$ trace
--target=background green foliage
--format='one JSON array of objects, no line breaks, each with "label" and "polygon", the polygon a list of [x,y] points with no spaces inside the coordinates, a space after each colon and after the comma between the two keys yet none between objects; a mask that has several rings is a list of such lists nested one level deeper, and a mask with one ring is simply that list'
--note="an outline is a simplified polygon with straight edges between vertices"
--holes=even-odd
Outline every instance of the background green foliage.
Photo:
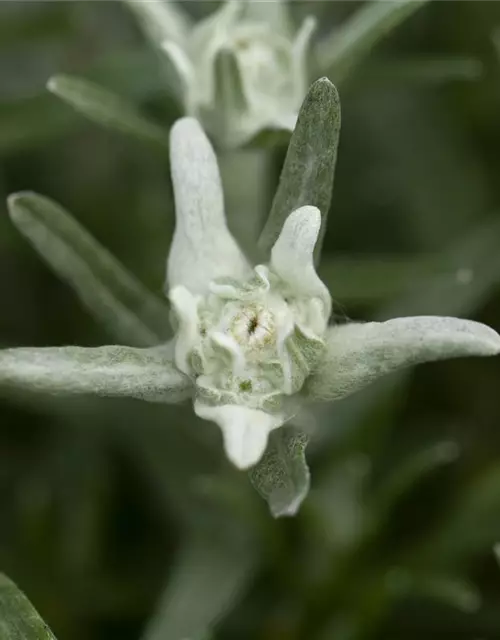
[{"label": "background green foliage", "polygon": [[[500,538],[500,432],[499,359],[477,359],[425,365],[321,410],[308,452],[313,488],[297,519],[274,521],[246,477],[224,461],[218,428],[195,419],[189,407],[148,406],[135,401],[3,398],[0,406],[0,568],[21,586],[60,640],[137,639],[143,632],[148,640],[201,640],[209,625],[216,640],[383,639],[500,637],[500,578],[492,547]],[[500,328],[500,66],[494,32],[500,25],[500,4],[493,2],[449,2],[428,3],[375,48],[375,53],[339,81],[343,119],[333,201],[320,270],[335,299],[335,314],[358,319],[433,313],[464,315]],[[44,89],[51,74],[69,72],[95,80],[129,98],[167,128],[180,111],[167,94],[156,55],[147,47],[129,12],[119,2],[1,2],[0,7],[0,321],[0,346],[108,343],[110,339],[9,224],[4,199],[11,192],[30,188],[58,200],[155,292],[162,291],[165,258],[174,225],[167,152],[90,124]],[[246,247],[256,238],[271,202],[286,148],[279,146],[270,151],[235,152],[221,159],[231,227]],[[355,2],[296,2],[291,5],[296,20],[311,11],[319,17],[320,34],[326,34],[358,8]],[[194,17],[212,11],[211,1],[184,3]]]}]

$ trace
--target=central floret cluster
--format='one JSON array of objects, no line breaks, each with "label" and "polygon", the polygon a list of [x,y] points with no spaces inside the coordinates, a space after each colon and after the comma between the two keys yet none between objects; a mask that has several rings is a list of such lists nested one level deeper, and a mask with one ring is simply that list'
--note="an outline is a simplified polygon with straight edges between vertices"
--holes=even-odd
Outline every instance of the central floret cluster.
[{"label": "central floret cluster", "polygon": [[[183,286],[174,287],[170,292],[177,328],[175,355],[177,367],[194,380],[196,388],[196,412],[202,417],[216,421],[224,432],[227,444],[227,430],[235,436],[242,418],[260,418],[266,438],[269,431],[280,426],[298,411],[297,399],[291,397],[299,392],[324,350],[324,335],[330,310],[329,299],[322,297],[296,297],[283,280],[267,266],[257,265],[249,279],[243,282],[229,278],[219,278],[212,282],[206,295],[193,294]],[[245,467],[253,460],[238,463]]]}]

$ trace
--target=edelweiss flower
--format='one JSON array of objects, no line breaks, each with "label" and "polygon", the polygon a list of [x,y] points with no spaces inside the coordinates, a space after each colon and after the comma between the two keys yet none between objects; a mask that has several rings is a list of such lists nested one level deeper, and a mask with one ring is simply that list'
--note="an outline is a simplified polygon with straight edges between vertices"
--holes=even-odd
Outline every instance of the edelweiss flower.
[{"label": "edelweiss flower", "polygon": [[[227,455],[236,466],[244,469],[256,464],[265,451],[269,433],[295,417],[302,406],[312,400],[335,400],[350,394],[384,374],[420,362],[467,355],[492,355],[500,353],[500,337],[493,329],[473,321],[442,317],[399,318],[385,322],[328,324],[331,308],[330,294],[315,272],[312,253],[322,224],[319,209],[308,205],[289,213],[267,262],[252,268],[228,230],[225,219],[222,187],[215,154],[198,121],[183,117],[171,130],[171,164],[176,210],[176,227],[167,267],[167,283],[176,338],[170,343],[147,349],[113,346],[90,349],[76,348],[10,349],[0,352],[0,383],[55,393],[97,393],[102,395],[129,396],[157,402],[176,402],[193,396],[196,415],[217,423],[221,429]],[[30,220],[23,205],[31,196],[20,194],[10,198],[10,210],[17,225],[30,237]]]},{"label": "edelweiss flower", "polygon": [[259,265],[252,269],[226,227],[222,189],[215,156],[205,135],[195,120],[183,119],[174,126],[171,133],[172,171],[175,195],[177,223],[168,263],[169,296],[177,318],[178,327],[175,342],[175,364],[194,381],[196,395],[195,410],[200,417],[213,420],[222,428],[227,455],[237,466],[244,468],[255,464],[264,452],[270,430],[277,428],[297,412],[296,396],[307,377],[316,366],[325,346],[323,340],[331,308],[329,293],[316,274],[313,264],[313,251],[321,224],[320,212],[314,207],[305,206],[290,214],[272,251],[269,265]]},{"label": "edelweiss flower", "polygon": [[260,2],[244,0],[230,0],[208,17],[192,27],[186,24],[177,24],[174,30],[170,20],[162,27],[162,20],[168,20],[164,10],[152,3],[146,3],[141,0],[127,0],[151,37],[162,49],[174,70],[184,103],[185,113],[200,119],[206,128],[222,144],[233,147],[246,143],[262,129],[280,129],[293,130],[299,109],[308,85],[308,79],[306,59],[315,24],[313,16],[306,18],[296,35],[289,23],[286,7],[277,2],[270,10],[269,4],[263,9]]}]

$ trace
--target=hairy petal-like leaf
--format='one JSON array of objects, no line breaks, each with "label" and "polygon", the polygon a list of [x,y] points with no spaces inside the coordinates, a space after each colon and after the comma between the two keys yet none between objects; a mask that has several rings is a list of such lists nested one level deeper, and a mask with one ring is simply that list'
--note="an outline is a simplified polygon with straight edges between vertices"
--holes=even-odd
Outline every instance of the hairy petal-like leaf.
[{"label": "hairy petal-like leaf", "polygon": [[222,431],[225,450],[229,460],[240,469],[246,469],[257,463],[261,458],[266,448],[270,432],[283,424],[283,418],[269,414],[263,411],[234,405],[210,406],[195,402],[195,412],[199,417],[216,422]]},{"label": "hairy petal-like leaf", "polygon": [[319,44],[317,52],[319,65],[322,73],[330,73],[337,83],[343,81],[355,65],[359,63],[369,53],[379,40],[388,34],[429,0],[398,0],[386,2],[368,2],[321,43]]},{"label": "hairy petal-like leaf", "polygon": [[0,350],[0,387],[59,395],[94,394],[101,396],[122,396],[136,398],[153,402],[178,402],[190,396],[191,384],[189,378],[177,370],[168,356],[168,350],[163,347],[144,349],[112,345],[94,348],[69,347],[21,348]]},{"label": "hairy petal-like leaf", "polygon": [[323,361],[307,383],[307,392],[312,398],[330,400],[342,398],[365,386],[379,377],[404,367],[424,362],[463,356],[488,356],[500,353],[500,336],[492,329],[483,324],[468,320],[435,316],[418,316],[407,318],[399,318],[380,323],[372,322],[364,324],[351,323],[330,328],[326,339],[327,347]]},{"label": "hairy petal-like leaf", "polygon": [[13,223],[57,274],[73,288],[85,305],[109,330],[119,340],[135,346],[152,346],[162,341],[168,332],[169,324],[168,305],[154,296],[60,206],[50,199],[32,192],[21,192],[10,196],[8,200],[9,213]]},{"label": "hairy petal-like leaf", "polygon": [[139,113],[134,106],[127,103],[125,99],[96,84],[80,78],[68,75],[57,75],[50,78],[47,84],[47,89],[90,119],[105,127],[117,130],[122,133],[133,135],[139,139],[159,145],[165,148],[168,144],[168,137],[165,131],[158,125]]},{"label": "hairy petal-like leaf", "polygon": [[144,0],[124,0],[138,20],[148,38],[156,45],[160,45],[163,41],[168,39],[180,44],[184,43],[189,31],[191,24],[189,17],[182,8],[181,3],[170,0],[156,0],[152,1]]},{"label": "hairy petal-like leaf", "polygon": [[262,497],[268,502],[271,513],[276,518],[282,516],[292,516],[296,514],[309,490],[310,482],[310,475],[305,456],[305,450],[308,440],[308,435],[291,427],[285,426],[270,433],[268,448],[263,457],[257,465],[250,470],[249,475],[253,485]]},{"label": "hairy petal-like leaf", "polygon": [[275,195],[269,217],[260,237],[259,247],[268,254],[278,237],[289,213],[304,205],[316,207],[320,210],[322,218],[321,229],[314,253],[316,264],[318,261],[333,189],[333,183],[340,129],[340,102],[336,87],[326,78],[322,78],[314,83],[310,88],[301,107],[296,127],[291,137],[278,188]]},{"label": "hairy petal-like leaf", "polygon": [[253,575],[256,563],[255,545],[250,545],[238,535],[226,536],[222,531],[218,531],[217,536],[207,535],[196,537],[186,543],[179,555],[169,578],[169,582],[160,600],[156,613],[147,627],[142,640],[201,640],[222,617],[226,614],[245,588]]},{"label": "hairy petal-like leaf", "polygon": [[175,123],[171,131],[171,167],[176,213],[176,226],[167,266],[167,277],[169,288],[182,284],[193,293],[206,293],[210,282],[218,277],[225,276],[244,279],[249,273],[249,266],[244,256],[227,227],[224,212],[223,191],[216,157],[213,148],[197,120],[193,118],[182,118]]},{"label": "hairy petal-like leaf", "polygon": [[328,304],[328,316],[330,296],[328,290],[319,278],[314,268],[313,255],[321,225],[321,213],[316,207],[303,206],[290,214],[284,223],[282,230],[271,252],[271,266],[284,282],[286,282],[297,296],[318,296]]},{"label": "hairy petal-like leaf", "polygon": [[32,605],[27,598],[17,587],[12,581],[3,574],[0,574],[0,638],[3,640],[55,640],[55,636],[51,632],[49,628]]}]

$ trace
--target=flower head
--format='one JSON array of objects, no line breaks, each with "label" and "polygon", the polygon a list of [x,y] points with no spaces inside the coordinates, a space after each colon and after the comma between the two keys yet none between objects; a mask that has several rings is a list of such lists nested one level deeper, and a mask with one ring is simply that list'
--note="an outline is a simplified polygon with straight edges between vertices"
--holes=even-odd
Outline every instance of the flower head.
[{"label": "flower head", "polygon": [[[168,264],[169,297],[173,307],[177,334],[175,340],[175,364],[194,381],[196,395],[195,410],[199,416],[216,421],[222,429],[228,457],[238,466],[246,467],[256,463],[264,452],[269,431],[278,427],[294,415],[299,405],[291,398],[300,391],[307,377],[316,366],[325,347],[323,340],[332,306],[328,291],[317,275],[313,263],[313,252],[321,224],[321,215],[315,207],[304,206],[290,214],[272,250],[269,265],[258,265],[252,270],[227,229],[224,216],[222,194],[215,156],[197,120],[186,118],[177,122],[171,133],[171,158],[176,202],[177,224]],[[210,185],[192,184],[184,171],[177,171],[177,167],[195,167],[201,158],[208,163],[203,172],[195,172],[197,179],[210,179]],[[207,229],[207,235],[200,234],[199,229]]]},{"label": "flower head", "polygon": [[186,112],[201,119],[206,127],[219,141],[228,146],[237,146],[247,141],[264,128],[293,130],[299,108],[307,88],[307,70],[306,59],[315,21],[312,17],[306,19],[296,35],[288,23],[284,6],[280,6],[281,20],[272,20],[258,8],[259,3],[237,0],[229,0],[217,11],[188,31],[184,41],[170,38],[162,42],[162,47],[176,72],[182,87]]}]

